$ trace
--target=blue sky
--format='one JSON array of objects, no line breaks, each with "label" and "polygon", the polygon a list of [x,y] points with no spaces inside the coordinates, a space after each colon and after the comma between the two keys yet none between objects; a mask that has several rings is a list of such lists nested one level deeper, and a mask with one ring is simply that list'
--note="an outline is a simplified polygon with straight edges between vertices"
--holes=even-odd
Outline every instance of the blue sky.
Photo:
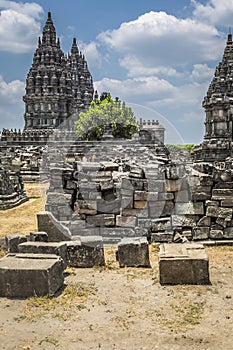
[{"label": "blue sky", "polygon": [[111,92],[112,96],[118,96],[133,108],[137,117],[148,119],[159,119],[167,128],[167,142],[199,143],[203,140],[205,114],[201,104],[213,75],[215,67],[221,59],[225,45],[229,26],[233,26],[233,0],[227,0],[124,0],[113,1],[109,0],[58,0],[16,1],[0,0],[0,128],[23,128],[24,124],[23,116],[24,106],[22,99],[24,93],[26,76],[30,67],[37,41],[46,20],[48,11],[52,11],[52,18],[64,52],[69,52],[73,36],[77,38],[79,49],[84,53],[97,90]]}]

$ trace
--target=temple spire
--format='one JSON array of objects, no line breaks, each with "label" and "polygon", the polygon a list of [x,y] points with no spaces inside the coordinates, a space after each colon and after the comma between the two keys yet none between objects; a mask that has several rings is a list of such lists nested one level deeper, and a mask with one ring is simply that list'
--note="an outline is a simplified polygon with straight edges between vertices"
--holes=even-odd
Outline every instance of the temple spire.
[{"label": "temple spire", "polygon": [[48,46],[55,46],[56,44],[56,31],[54,26],[53,23],[51,16],[51,12],[48,12],[48,15],[46,23],[43,29],[42,44]]},{"label": "temple spire", "polygon": [[78,49],[77,45],[76,38],[73,38],[73,41],[71,51],[72,54],[78,53]]}]

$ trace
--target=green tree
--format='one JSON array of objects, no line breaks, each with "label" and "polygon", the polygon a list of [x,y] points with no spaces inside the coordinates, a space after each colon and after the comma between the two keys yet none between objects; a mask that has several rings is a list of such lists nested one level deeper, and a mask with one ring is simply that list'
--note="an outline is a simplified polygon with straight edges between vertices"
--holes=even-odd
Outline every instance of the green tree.
[{"label": "green tree", "polygon": [[76,132],[81,139],[86,140],[101,140],[107,126],[111,127],[113,136],[117,138],[130,138],[139,128],[137,123],[136,118],[131,108],[127,107],[124,102],[121,102],[118,97],[114,100],[112,99],[110,94],[107,94],[106,98],[102,100],[97,99],[91,102],[90,108],[85,112],[81,112],[79,120],[76,123]]}]

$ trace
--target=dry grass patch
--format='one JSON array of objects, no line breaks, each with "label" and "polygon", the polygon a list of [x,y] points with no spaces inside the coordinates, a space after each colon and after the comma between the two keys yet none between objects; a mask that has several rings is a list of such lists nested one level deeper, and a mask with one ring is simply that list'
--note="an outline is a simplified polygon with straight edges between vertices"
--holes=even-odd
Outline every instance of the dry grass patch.
[{"label": "dry grass patch", "polygon": [[36,321],[40,317],[45,317],[49,315],[49,317],[56,318],[65,321],[69,320],[72,317],[76,316],[77,311],[81,310],[85,308],[85,303],[91,295],[96,295],[96,288],[91,284],[77,283],[65,285],[60,295],[56,297],[52,296],[53,297],[47,296],[39,297],[35,296],[28,299],[23,314],[20,318],[32,321]]},{"label": "dry grass patch", "polygon": [[25,184],[25,189],[27,194],[29,198],[29,201],[24,203],[17,207],[8,210],[0,211],[0,237],[7,235],[5,234],[16,233],[21,232],[28,235],[31,231],[36,231],[37,227],[36,214],[40,211],[44,211],[45,207],[44,198],[42,195],[43,190],[47,185],[43,185],[43,188],[42,188],[40,184],[36,184]]}]

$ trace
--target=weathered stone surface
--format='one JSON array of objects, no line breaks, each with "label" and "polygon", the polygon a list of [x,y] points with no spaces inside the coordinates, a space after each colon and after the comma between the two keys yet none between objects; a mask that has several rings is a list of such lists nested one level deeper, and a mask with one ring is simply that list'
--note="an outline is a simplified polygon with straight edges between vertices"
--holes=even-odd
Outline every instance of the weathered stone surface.
[{"label": "weathered stone surface", "polygon": [[233,189],[214,189],[212,192],[212,199],[215,200],[219,200],[232,199],[233,201]]},{"label": "weathered stone surface", "polygon": [[120,227],[101,227],[100,230],[100,235],[104,237],[113,237],[119,238],[123,236],[126,237],[134,237],[136,236],[134,228]]},{"label": "weathered stone surface", "polygon": [[181,180],[166,180],[166,187],[165,187],[167,192],[178,192],[181,188],[182,183]]},{"label": "weathered stone surface", "polygon": [[75,241],[66,242],[67,246],[68,265],[72,267],[83,268],[89,268],[95,266],[104,266],[105,264],[103,241],[102,237],[98,236],[90,236],[86,237],[79,237],[79,239]]},{"label": "weathered stone surface", "polygon": [[164,232],[152,232],[151,235],[151,242],[168,243],[173,241],[173,232],[166,231]]},{"label": "weathered stone surface", "polygon": [[196,217],[194,216],[176,215],[172,215],[172,226],[175,227],[179,226],[190,227],[194,227],[196,224]]},{"label": "weathered stone surface", "polygon": [[121,240],[118,244],[118,251],[117,255],[120,267],[148,267],[150,266],[149,255],[149,248],[147,239],[145,237],[141,238],[125,238]]},{"label": "weathered stone surface", "polygon": [[233,227],[228,227],[224,229],[224,238],[229,239],[233,239]]},{"label": "weathered stone surface", "polygon": [[159,200],[164,201],[173,201],[174,199],[174,194],[170,192],[161,192],[163,193],[159,193]]},{"label": "weathered stone surface", "polygon": [[48,234],[45,232],[30,232],[30,241],[33,242],[48,242]]},{"label": "weathered stone surface", "polygon": [[175,202],[178,203],[185,203],[189,202],[190,198],[190,195],[188,190],[180,190],[180,191],[175,193]]},{"label": "weathered stone surface", "polygon": [[148,179],[148,191],[151,192],[164,192],[165,190],[165,180],[156,180]]},{"label": "weathered stone surface", "polygon": [[221,203],[221,207],[233,207],[233,199],[224,199],[226,200],[222,200]]},{"label": "weathered stone surface", "polygon": [[69,228],[72,236],[73,235],[77,235],[79,234],[79,230],[81,229],[85,229],[86,228],[86,224],[85,220],[77,219],[79,220],[72,220],[69,226]]},{"label": "weathered stone surface", "polygon": [[195,227],[195,229],[194,227],[192,231],[193,233],[193,239],[195,240],[199,240],[208,239],[209,237],[210,232],[210,228],[208,227]]},{"label": "weathered stone surface", "polygon": [[211,222],[211,218],[206,216],[202,217],[197,223],[197,226],[201,226],[199,227],[205,226],[203,227],[207,226],[210,226]]},{"label": "weathered stone surface", "polygon": [[163,212],[165,205],[165,201],[158,201],[154,202],[152,201],[148,201],[149,213],[150,218],[160,218]]},{"label": "weathered stone surface", "polygon": [[135,191],[134,196],[134,200],[137,201],[146,201],[148,197],[148,192],[144,191]]},{"label": "weathered stone surface", "polygon": [[123,216],[117,215],[116,218],[116,226],[127,227],[135,227],[137,223],[137,218],[133,216]]},{"label": "weathered stone surface", "polygon": [[41,212],[37,214],[38,227],[38,231],[42,231],[47,233],[49,242],[54,242],[67,241],[71,239],[71,234],[69,230],[69,229],[64,226],[58,221],[55,218],[50,212]]},{"label": "weathered stone surface", "polygon": [[19,252],[18,247],[19,244],[25,242],[27,242],[27,238],[24,234],[20,233],[16,233],[18,234],[7,234],[5,237],[6,245],[6,249],[7,253],[17,253]]},{"label": "weathered stone surface", "polygon": [[64,270],[67,266],[67,246],[65,242],[27,242],[19,244],[18,249],[19,247],[19,253],[34,254],[43,254],[56,255],[60,256],[63,261],[63,264]]},{"label": "weathered stone surface", "polygon": [[192,243],[178,244],[171,243],[173,244],[161,244],[159,254],[159,262],[160,282],[162,285],[171,284],[210,284],[209,275],[209,264],[208,257],[206,253],[203,245]]},{"label": "weathered stone surface", "polygon": [[136,201],[134,201],[134,208],[137,209],[143,209],[147,207],[147,201],[140,200],[142,201],[138,200]]},{"label": "weathered stone surface", "polygon": [[190,202],[188,203],[176,203],[175,208],[175,214],[180,214],[185,215],[183,214],[196,215],[204,215],[204,209],[203,202]]},{"label": "weathered stone surface", "polygon": [[151,221],[151,227],[150,227],[152,232],[164,231],[169,230],[167,231],[171,230],[171,219],[169,216],[168,218],[164,218],[154,219]]},{"label": "weathered stone surface", "polygon": [[232,219],[232,215],[233,209],[231,208],[224,208],[212,206],[211,206],[207,208],[206,216],[211,217],[217,217],[224,218],[230,221]]},{"label": "weathered stone surface", "polygon": [[88,226],[88,225],[93,226],[114,226],[115,224],[115,215],[113,214],[98,214],[98,215],[87,217],[86,223],[87,221],[87,228]]},{"label": "weathered stone surface", "polygon": [[63,274],[63,266],[61,258],[55,255],[22,254],[9,254],[0,260],[0,296],[5,297],[23,297],[53,295],[63,286],[64,279]]},{"label": "weathered stone surface", "polygon": [[211,228],[209,237],[212,239],[220,239],[224,238],[223,230],[213,229],[212,230]]}]

